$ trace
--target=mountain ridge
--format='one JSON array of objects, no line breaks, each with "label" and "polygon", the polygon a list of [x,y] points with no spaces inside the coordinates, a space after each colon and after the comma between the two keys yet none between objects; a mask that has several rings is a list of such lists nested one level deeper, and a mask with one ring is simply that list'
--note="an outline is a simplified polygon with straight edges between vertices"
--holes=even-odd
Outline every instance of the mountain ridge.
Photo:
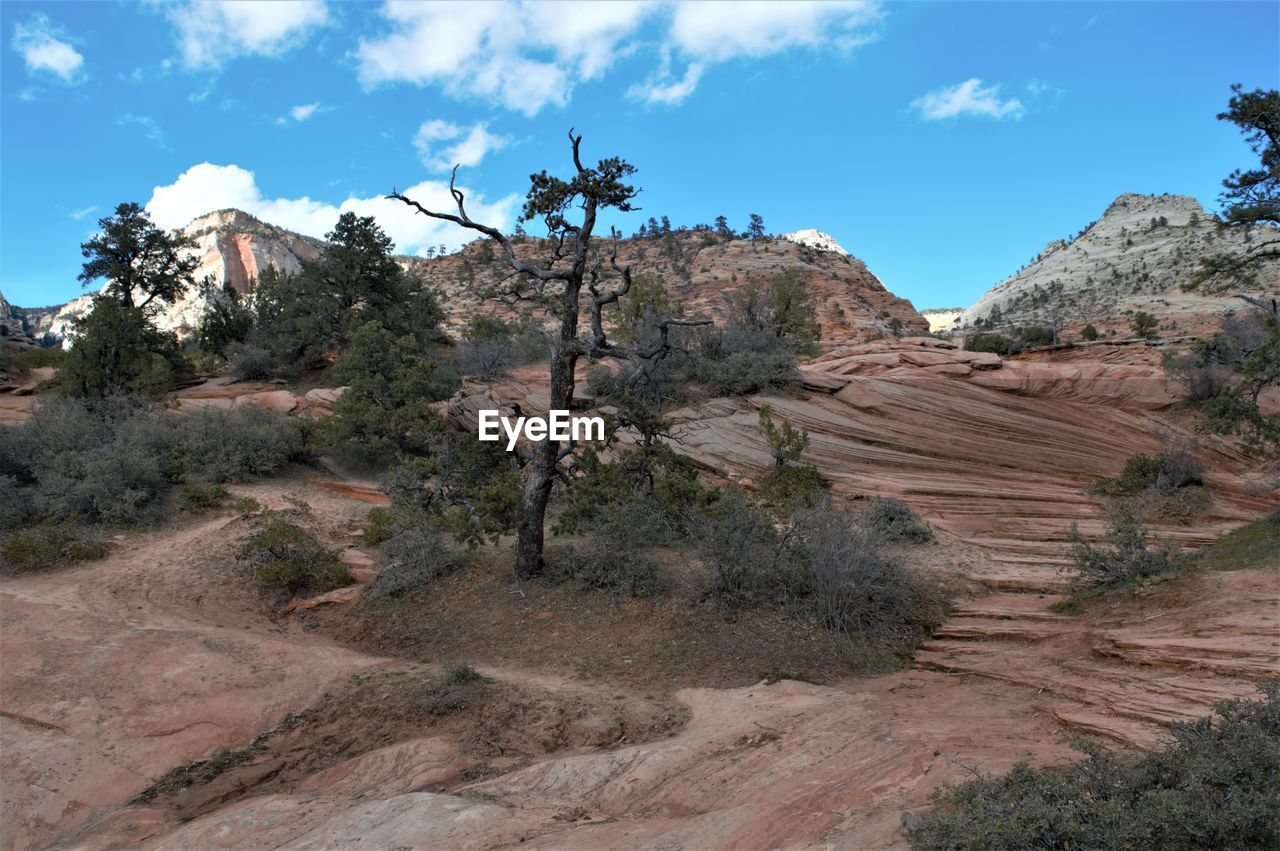
[{"label": "mountain ridge", "polygon": [[[1071,238],[1051,240],[1028,264],[992,287],[961,313],[951,327],[962,332],[977,327],[1050,326],[1076,330],[1086,324],[1115,333],[1125,333],[1131,316],[1141,310],[1157,315],[1163,332],[1203,333],[1215,327],[1223,313],[1240,307],[1232,297],[1183,292],[1200,267],[1200,259],[1216,252],[1241,253],[1256,235],[1237,228],[1224,229],[1195,198],[1183,195],[1123,193],[1111,202],[1100,217]],[[1263,272],[1263,288],[1280,288],[1280,268],[1273,266]]]},{"label": "mountain ridge", "polygon": [[[813,228],[758,241],[722,238],[702,229],[680,229],[657,236],[625,238],[619,243],[619,262],[632,264],[640,274],[661,277],[675,299],[714,318],[727,314],[732,292],[749,283],[764,283],[777,275],[796,274],[807,282],[814,298],[825,345],[841,345],[891,333],[896,329],[925,333],[929,326],[907,300],[898,297],[830,235]],[[225,284],[247,294],[254,280],[268,265],[292,274],[323,251],[323,242],[269,223],[239,209],[227,208],[201,214],[179,230],[197,243],[194,251],[199,261],[194,276],[198,282],[209,281],[213,286],[198,286],[173,305],[164,307],[155,317],[158,327],[187,335],[198,325],[200,317]],[[406,272],[445,295],[446,323],[458,329],[475,313],[516,313],[484,299],[482,290],[504,274],[487,240],[474,240],[452,254],[429,257],[396,255]],[[34,339],[48,334],[65,340],[73,322],[91,307],[93,294],[87,294],[47,309],[6,308],[9,323]],[[525,237],[518,244],[536,255],[537,238]],[[596,251],[607,244],[597,240]]]}]

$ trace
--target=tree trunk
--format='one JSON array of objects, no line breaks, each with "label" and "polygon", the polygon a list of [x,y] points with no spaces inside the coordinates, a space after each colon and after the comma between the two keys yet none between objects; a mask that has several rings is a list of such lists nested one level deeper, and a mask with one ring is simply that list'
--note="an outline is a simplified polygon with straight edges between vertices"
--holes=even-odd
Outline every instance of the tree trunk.
[{"label": "tree trunk", "polygon": [[[515,573],[518,579],[524,580],[541,575],[544,569],[543,553],[545,532],[545,516],[556,474],[560,445],[549,438],[535,444],[532,459],[527,467],[523,497],[523,516],[518,530]],[[565,316],[562,322],[562,340],[552,353],[549,410],[571,410],[577,355],[575,348],[577,328],[576,292],[572,296],[573,312]]]}]

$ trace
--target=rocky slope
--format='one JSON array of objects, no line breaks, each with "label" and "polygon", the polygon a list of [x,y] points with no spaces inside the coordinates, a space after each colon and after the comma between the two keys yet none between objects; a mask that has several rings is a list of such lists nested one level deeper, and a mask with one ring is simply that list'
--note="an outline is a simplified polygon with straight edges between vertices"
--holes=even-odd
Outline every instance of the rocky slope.
[{"label": "rocky slope", "polygon": [[28,348],[37,345],[37,339],[28,329],[21,309],[13,307],[0,292],[0,342],[5,348],[14,349]]},{"label": "rocky slope", "polygon": [[[1070,240],[1053,240],[1025,267],[995,286],[961,314],[959,327],[966,330],[982,319],[999,327],[1033,324],[1047,326],[1057,324],[1078,338],[1079,328],[1088,323],[1122,336],[1128,332],[1130,316],[1139,309],[1158,316],[1162,334],[1200,333],[1216,327],[1225,311],[1241,309],[1242,303],[1228,296],[1205,296],[1180,290],[1198,270],[1200,257],[1221,252],[1241,253],[1262,234],[1247,235],[1238,230],[1221,230],[1196,199],[1187,196],[1126,194],[1118,197],[1099,219]],[[1280,263],[1263,273],[1263,289],[1280,290]]]},{"label": "rocky slope", "polygon": [[825,232],[810,228],[779,235],[780,239],[822,250],[836,253],[846,257],[852,256],[834,237]]},{"label": "rocky slope", "polygon": [[[662,281],[670,298],[683,304],[687,316],[722,318],[729,312],[734,294],[749,284],[764,285],[778,276],[793,275],[803,280],[815,302],[824,348],[890,334],[893,323],[908,331],[927,331],[928,324],[907,301],[892,294],[867,268],[865,264],[837,248],[820,248],[783,238],[758,240],[723,239],[706,231],[679,231],[659,236],[621,240],[618,249],[618,264],[632,266],[635,274],[654,277]],[[481,300],[481,294],[506,276],[505,267],[496,259],[491,246],[477,240],[455,254],[433,260],[408,259],[412,272],[444,294],[449,325],[460,326],[477,310],[496,313],[510,312],[507,307]],[[522,255],[532,258],[543,255],[544,243],[529,237],[516,247]],[[607,239],[596,242],[597,260],[608,267]]]},{"label": "rocky slope", "polygon": [[[184,333],[197,325],[212,295],[229,283],[239,292],[248,293],[252,282],[270,265],[284,272],[297,272],[303,263],[318,256],[322,247],[320,241],[265,223],[242,211],[229,209],[209,213],[194,220],[182,229],[182,233],[195,241],[194,253],[200,261],[193,276],[197,282],[211,282],[211,287],[198,286],[172,306],[165,307],[155,319],[159,327]],[[27,311],[25,325],[28,331],[37,336],[48,333],[65,338],[73,321],[83,315],[91,305],[92,297],[86,294],[60,306],[43,312]]]}]

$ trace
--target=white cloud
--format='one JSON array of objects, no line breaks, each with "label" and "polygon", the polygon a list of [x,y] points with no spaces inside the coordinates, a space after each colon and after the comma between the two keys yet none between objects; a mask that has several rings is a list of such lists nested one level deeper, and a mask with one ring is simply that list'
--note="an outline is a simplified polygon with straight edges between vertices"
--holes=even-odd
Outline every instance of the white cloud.
[{"label": "white cloud", "polygon": [[937,89],[913,101],[912,107],[918,109],[926,120],[940,120],[965,115],[979,115],[998,119],[1011,118],[1020,119],[1024,112],[1023,104],[1016,98],[1000,100],[1000,85],[984,87],[980,78],[972,78],[962,83]]},{"label": "white cloud", "polygon": [[[627,96],[650,103],[679,104],[695,90],[706,68],[712,64],[742,59],[757,59],[797,49],[848,51],[875,39],[884,14],[879,4],[870,0],[845,0],[841,2],[821,2],[747,3],[693,0],[679,3],[675,8],[658,72],[643,83],[631,87]],[[688,63],[682,75],[677,76],[672,67],[672,56],[677,56]]]},{"label": "white cloud", "polygon": [[[240,209],[272,224],[319,238],[332,229],[340,214],[350,211],[363,216],[372,215],[393,240],[401,253],[417,253],[441,243],[455,249],[473,238],[474,234],[449,223],[438,221],[416,213],[402,203],[377,196],[366,198],[351,197],[337,205],[308,198],[265,198],[257,186],[254,173],[235,165],[217,165],[205,162],[190,167],[171,184],[155,187],[146,208],[156,223],[169,230],[181,227],[197,217],[214,210],[229,208]],[[505,230],[513,225],[519,198],[513,194],[489,203],[480,193],[473,193],[465,189],[468,213],[473,219]],[[446,182],[425,181],[401,191],[428,208],[452,212],[455,208]]]},{"label": "white cloud", "polygon": [[695,90],[705,67],[697,61],[689,64],[682,78],[672,79],[669,59],[664,61],[662,70],[647,81],[633,85],[627,92],[628,97],[648,103],[679,104]]},{"label": "white cloud", "polygon": [[334,107],[324,105],[317,102],[308,104],[297,105],[288,110],[287,114],[279,117],[274,122],[278,125],[284,125],[292,121],[296,123],[303,122],[320,113],[331,111]]},{"label": "white cloud", "polygon": [[278,57],[305,41],[312,31],[328,22],[328,12],[323,0],[274,0],[270,3],[251,0],[188,0],[164,6],[166,17],[176,29],[180,57],[183,65],[190,70],[216,69],[230,59],[249,55]]},{"label": "white cloud", "polygon": [[130,113],[125,113],[117,118],[117,125],[121,127],[138,127],[142,132],[144,137],[161,148],[167,147],[163,128],[153,119],[147,116]]},{"label": "white cloud", "polygon": [[94,212],[99,208],[95,205],[91,205],[91,206],[70,212],[70,217],[74,220],[79,221]]},{"label": "white cloud", "polygon": [[306,120],[316,113],[322,106],[318,103],[311,103],[313,104],[299,105],[295,106],[290,110],[290,114],[294,121],[302,122]]},{"label": "white cloud", "polygon": [[[428,168],[440,171],[448,171],[456,165],[466,168],[478,165],[489,152],[506,146],[510,141],[508,137],[492,134],[483,122],[473,125],[469,129],[450,122],[439,120],[428,120],[421,124],[412,141],[423,162]],[[439,142],[454,142],[443,147],[438,146]]]},{"label": "white cloud", "polygon": [[419,85],[436,84],[453,97],[477,96],[532,116],[548,103],[565,104],[570,85],[567,73],[552,62],[530,58],[524,55],[525,40],[523,7],[504,2],[480,2],[461,4],[387,2],[381,13],[392,25],[392,33],[377,40],[361,40],[356,50],[359,78],[366,87],[389,82],[410,82]]},{"label": "white cloud", "polygon": [[734,0],[695,0],[678,4],[671,28],[672,42],[686,55],[702,61],[722,61],[742,57],[763,57],[797,47],[850,49],[873,39],[876,33],[874,26],[884,16],[878,4],[867,0],[848,0],[844,2],[806,1],[741,3]]},{"label": "white cloud", "polygon": [[83,81],[82,69],[84,61],[83,56],[66,41],[45,14],[37,14],[26,24],[19,23],[15,26],[12,44],[13,49],[21,55],[29,73],[50,73],[68,84]]},{"label": "white cloud", "polygon": [[[386,35],[362,40],[355,52],[360,80],[366,87],[395,82],[440,86],[450,97],[476,97],[532,116],[548,105],[566,106],[575,83],[600,77],[619,59],[654,46],[653,37],[642,37],[640,30],[650,19],[662,19],[657,48],[662,56],[662,67],[650,80],[631,89],[629,96],[652,103],[679,103],[695,89],[707,65],[737,58],[757,58],[796,48],[848,50],[875,37],[875,24],[884,16],[878,3],[868,0],[771,3],[699,2],[662,3],[644,2],[551,3],[507,0],[461,3],[424,3],[389,0],[380,12],[391,28]],[[687,65],[681,73],[671,71],[672,55]]]}]

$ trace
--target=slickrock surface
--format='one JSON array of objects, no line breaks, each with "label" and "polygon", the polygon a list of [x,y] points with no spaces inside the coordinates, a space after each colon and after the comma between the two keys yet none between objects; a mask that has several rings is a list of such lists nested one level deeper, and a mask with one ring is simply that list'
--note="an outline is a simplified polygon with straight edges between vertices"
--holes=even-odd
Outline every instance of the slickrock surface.
[{"label": "slickrock surface", "polygon": [[[689,723],[669,738],[610,749],[611,735],[582,735],[583,747],[474,782],[452,733],[412,738],[351,757],[265,793],[229,786],[226,801],[184,823],[171,810],[127,802],[166,771],[224,747],[242,746],[348,674],[386,664],[334,646],[288,621],[271,620],[258,597],[225,575],[226,554],[238,533],[226,516],[138,536],[100,564],[0,581],[5,662],[0,700],[4,777],[3,847],[350,847],[674,847],[733,848],[815,844],[860,848],[899,847],[904,814],[923,810],[933,788],[966,778],[972,765],[997,773],[1023,758],[1042,764],[1069,756],[1068,742],[1082,734],[1149,748],[1171,720],[1202,716],[1217,699],[1251,694],[1255,681],[1277,675],[1280,598],[1274,571],[1193,574],[1073,618],[1047,610],[1057,596],[1038,590],[1057,575],[1037,561],[979,563],[971,578],[984,585],[1017,589],[963,602],[920,654],[917,669],[870,679],[815,685],[787,681],[726,690],[688,689],[676,695],[691,711]],[[352,500],[326,482],[301,486],[270,483],[239,488],[271,508],[286,509],[285,493],[304,496],[320,524],[349,539],[368,505],[358,498],[369,486],[351,482]],[[498,681],[546,686],[546,675],[485,668]],[[357,544],[346,551],[357,571],[369,561]]]},{"label": "slickrock surface", "polygon": [[[810,432],[810,446],[802,460],[818,467],[840,497],[896,496],[945,533],[986,549],[996,561],[1051,565],[1063,563],[1072,522],[1090,537],[1105,530],[1100,499],[1085,492],[1099,477],[1116,475],[1133,454],[1158,454],[1167,442],[1193,447],[1206,466],[1209,504],[1191,525],[1152,520],[1157,533],[1186,546],[1199,546],[1262,514],[1280,495],[1262,486],[1263,466],[1222,438],[1198,433],[1172,406],[1176,400],[1157,365],[1068,358],[1060,362],[1013,359],[964,351],[934,338],[904,338],[836,348],[803,368],[807,391],[804,395],[711,400],[673,413],[675,447],[708,470],[726,479],[752,478],[773,463],[758,427],[758,407],[768,403],[776,415]],[[547,399],[539,371],[527,367],[488,385],[472,385],[450,402],[449,415],[466,428],[475,429],[477,410],[518,401],[526,412],[545,412]]]},{"label": "slickrock surface", "polygon": [[[103,561],[49,573],[0,580],[0,629],[5,660],[0,669],[0,767],[4,776],[0,847],[12,849],[42,848],[71,833],[104,810],[132,798],[169,769],[223,748],[240,746],[312,700],[333,681],[383,661],[343,649],[267,619],[255,592],[243,581],[229,587],[210,574],[223,570],[240,534],[226,516],[171,531],[136,534]],[[270,507],[288,508],[278,493],[259,488],[244,488]],[[349,522],[355,517],[345,503],[329,504],[320,496],[314,503]]]}]

